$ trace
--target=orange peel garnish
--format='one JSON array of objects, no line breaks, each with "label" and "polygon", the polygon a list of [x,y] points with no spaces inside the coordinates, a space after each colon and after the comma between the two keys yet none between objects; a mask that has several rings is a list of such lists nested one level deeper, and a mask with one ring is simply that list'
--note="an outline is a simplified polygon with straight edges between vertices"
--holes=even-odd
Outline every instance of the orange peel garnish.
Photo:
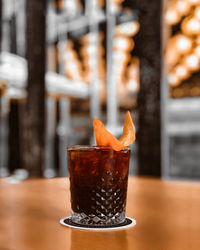
[{"label": "orange peel garnish", "polygon": [[128,146],[134,142],[136,138],[135,134],[135,130],[133,122],[129,111],[128,111],[126,115],[124,124],[123,129],[123,134],[122,136],[119,140],[121,144],[125,147]]},{"label": "orange peel garnish", "polygon": [[117,138],[112,135],[105,127],[105,126],[101,121],[96,118],[94,118],[93,121],[94,130],[96,139],[96,142],[98,146],[109,146],[113,149],[117,151],[119,151],[123,149],[123,147],[122,145]]},{"label": "orange peel garnish", "polygon": [[109,146],[114,150],[119,151],[123,149],[124,147],[128,146],[133,143],[136,137],[135,136],[135,131],[134,127],[130,114],[130,113],[128,110],[125,120],[123,130],[123,134],[121,138],[119,140],[108,131],[105,127],[105,126],[99,119],[95,118],[93,119],[93,123],[94,131],[96,139],[96,142],[98,146]]}]

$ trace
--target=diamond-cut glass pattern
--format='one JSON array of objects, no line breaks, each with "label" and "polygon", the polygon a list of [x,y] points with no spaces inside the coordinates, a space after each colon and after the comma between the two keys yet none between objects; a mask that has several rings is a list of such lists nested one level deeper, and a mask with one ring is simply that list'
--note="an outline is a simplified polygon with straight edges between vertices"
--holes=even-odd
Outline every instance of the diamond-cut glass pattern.
[{"label": "diamond-cut glass pattern", "polygon": [[[87,215],[84,213],[79,213],[72,211],[72,220],[77,223],[87,225],[109,225],[121,223],[125,220],[126,192],[124,193],[125,190],[116,185],[114,185],[107,189],[104,189],[99,186],[92,190],[92,196],[87,198],[90,199],[91,206],[90,208],[91,214]],[[77,212],[80,208],[78,206],[76,210]]]}]

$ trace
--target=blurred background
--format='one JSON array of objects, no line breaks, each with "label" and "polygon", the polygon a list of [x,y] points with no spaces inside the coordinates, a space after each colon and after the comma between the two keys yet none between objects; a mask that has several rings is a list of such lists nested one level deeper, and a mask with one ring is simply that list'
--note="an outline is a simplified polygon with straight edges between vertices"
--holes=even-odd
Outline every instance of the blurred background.
[{"label": "blurred background", "polygon": [[131,154],[130,175],[140,175],[157,176],[166,179],[200,179],[200,0],[165,0],[152,3],[146,0],[43,0],[0,0],[0,155],[0,177],[11,176],[14,181],[34,176],[42,176],[49,178],[68,175],[66,147],[70,145],[95,144],[92,125],[92,118],[97,117],[105,123],[107,128],[117,137],[121,136],[126,111],[130,110],[137,132],[136,142],[131,146]]}]

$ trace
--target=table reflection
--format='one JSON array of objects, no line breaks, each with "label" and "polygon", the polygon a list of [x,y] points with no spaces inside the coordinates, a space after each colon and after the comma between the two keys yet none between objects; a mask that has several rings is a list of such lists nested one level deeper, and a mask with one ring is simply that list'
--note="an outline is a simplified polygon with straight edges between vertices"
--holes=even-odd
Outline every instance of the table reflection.
[{"label": "table reflection", "polygon": [[[78,230],[74,229],[72,230],[71,231],[71,243],[70,250],[94,250],[105,249],[103,250],[110,249],[119,250],[123,249],[124,250],[128,250],[128,244],[127,231],[125,230],[110,231],[104,232]],[[113,249],[113,246],[113,242],[115,242],[115,245]],[[106,246],[105,244],[106,241]]]}]

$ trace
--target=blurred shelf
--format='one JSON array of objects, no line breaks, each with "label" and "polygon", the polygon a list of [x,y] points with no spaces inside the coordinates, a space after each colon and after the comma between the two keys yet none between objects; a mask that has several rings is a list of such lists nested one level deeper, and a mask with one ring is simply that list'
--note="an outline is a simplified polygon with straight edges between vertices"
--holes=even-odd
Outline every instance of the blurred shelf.
[{"label": "blurred shelf", "polygon": [[168,110],[169,108],[170,113],[181,112],[199,111],[200,109],[200,97],[198,98],[179,98],[169,99]]},{"label": "blurred shelf", "polygon": [[167,127],[167,131],[169,135],[169,136],[194,135],[200,135],[200,98],[182,98],[178,99],[169,99],[168,108],[168,118],[169,118]]},{"label": "blurred shelf", "polygon": [[[56,42],[59,36],[59,41],[66,40],[66,34],[73,31],[76,36],[78,31],[82,34],[88,32],[87,28],[96,24],[99,24],[104,22],[110,17],[103,11],[99,11],[97,14],[92,16],[92,23],[89,17],[84,15],[79,15],[72,18],[74,19],[69,19],[68,15],[64,13],[65,14],[58,14],[54,13],[54,18],[51,18],[51,14],[49,17],[49,23],[48,21],[50,27],[48,30],[47,38],[48,44],[52,44]],[[116,24],[119,24],[136,20],[138,20],[138,15],[137,11],[126,12],[122,11],[123,12],[120,12],[115,15],[116,19]]]},{"label": "blurred shelf", "polygon": [[[0,55],[1,60],[0,69],[0,79],[8,81],[7,89],[11,88],[16,89],[16,93],[25,89],[27,80],[27,65],[26,60],[20,57],[3,51]],[[68,79],[64,76],[53,72],[47,72],[45,78],[46,76],[46,91],[53,95],[61,96],[65,95],[69,97],[80,98],[89,98],[89,86],[83,82],[72,81]]]}]

